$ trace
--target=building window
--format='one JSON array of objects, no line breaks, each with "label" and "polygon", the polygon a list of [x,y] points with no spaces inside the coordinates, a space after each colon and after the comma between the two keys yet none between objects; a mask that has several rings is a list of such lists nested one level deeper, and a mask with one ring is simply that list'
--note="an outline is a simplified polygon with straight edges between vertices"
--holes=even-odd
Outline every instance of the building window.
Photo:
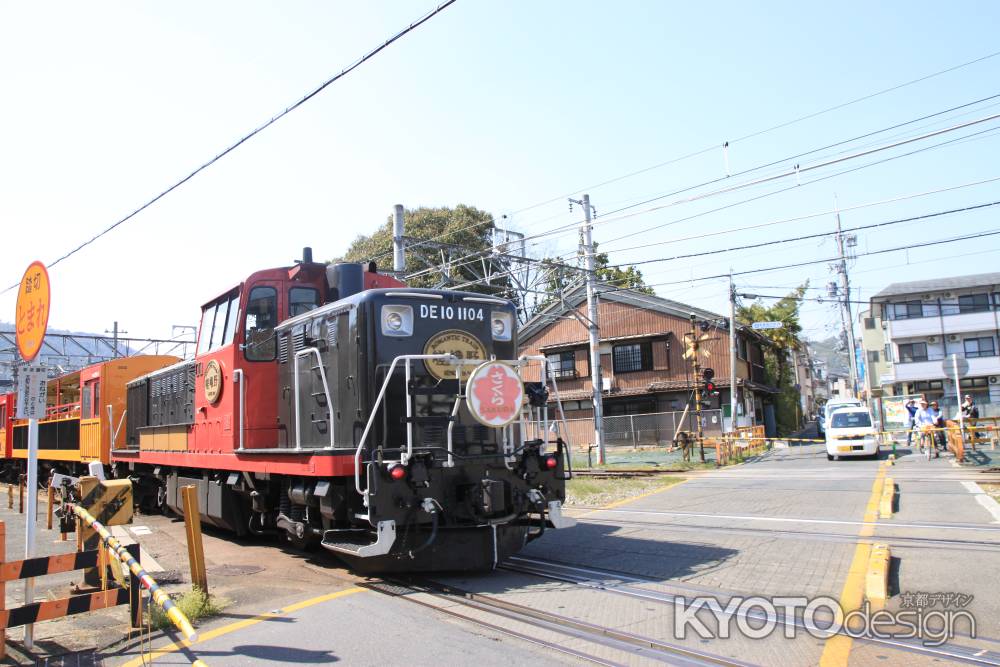
[{"label": "building window", "polygon": [[892,319],[898,320],[903,319],[918,318],[923,317],[923,308],[922,303],[918,300],[899,303],[890,304],[891,309]]},{"label": "building window", "polygon": [[960,387],[964,389],[979,388],[988,388],[988,379],[985,377],[980,377],[978,378],[965,378],[960,380]]},{"label": "building window", "polygon": [[652,398],[639,398],[623,401],[609,401],[605,403],[605,416],[610,416],[633,415],[654,413],[656,409],[656,401]]},{"label": "building window", "polygon": [[904,363],[926,361],[928,360],[926,343],[917,343],[901,344],[898,346],[899,354],[899,362]]},{"label": "building window", "polygon": [[871,363],[879,363],[879,350],[872,350],[867,352],[868,362]]},{"label": "building window", "polygon": [[968,338],[963,341],[964,347],[965,357],[969,358],[984,357],[990,357],[996,355],[993,337],[980,337],[978,338]]},{"label": "building window", "polygon": [[989,310],[989,295],[985,293],[980,294],[962,295],[958,297],[959,305],[959,313],[963,313],[980,312]]},{"label": "building window", "polygon": [[737,357],[742,360],[746,361],[748,358],[747,345],[747,341],[741,337],[737,337]]},{"label": "building window", "polygon": [[556,379],[571,378],[576,378],[577,374],[575,364],[575,352],[573,350],[546,354],[546,358],[549,364],[549,368],[552,374]]},{"label": "building window", "polygon": [[891,363],[892,359],[892,354],[891,352],[892,348],[891,343],[886,343],[884,351],[884,358],[887,363]]},{"label": "building window", "polygon": [[907,393],[913,394],[928,391],[939,391],[943,390],[943,380],[932,380],[930,381],[919,381],[908,385],[909,389]]},{"label": "building window", "polygon": [[625,345],[618,345],[613,347],[613,369],[615,373],[622,373],[652,370],[652,354],[651,345],[649,341]]},{"label": "building window", "polygon": [[867,330],[871,330],[875,329],[875,317],[865,317],[864,320],[864,328]]}]

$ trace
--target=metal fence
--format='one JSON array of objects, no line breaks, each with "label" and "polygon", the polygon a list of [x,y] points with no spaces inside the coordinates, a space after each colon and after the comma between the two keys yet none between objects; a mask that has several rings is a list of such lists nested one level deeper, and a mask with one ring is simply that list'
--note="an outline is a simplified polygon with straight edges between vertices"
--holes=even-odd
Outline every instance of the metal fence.
[{"label": "metal fence", "polygon": [[[680,430],[695,430],[697,425],[694,416],[677,411],[670,412],[630,415],[610,416],[603,419],[606,447],[617,447],[669,446],[680,423]],[[570,441],[574,447],[593,444],[595,437],[594,418],[568,419],[566,424]],[[703,410],[701,414],[703,434],[708,437],[722,435],[723,422],[721,410]]]}]

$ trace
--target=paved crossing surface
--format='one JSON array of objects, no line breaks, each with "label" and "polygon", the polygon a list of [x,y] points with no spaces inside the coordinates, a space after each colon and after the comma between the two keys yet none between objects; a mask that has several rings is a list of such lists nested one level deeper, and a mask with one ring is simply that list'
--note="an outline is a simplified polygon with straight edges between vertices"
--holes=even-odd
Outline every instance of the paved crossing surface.
[{"label": "paved crossing surface", "polygon": [[[436,576],[435,581],[491,604],[508,604],[550,615],[550,624],[533,626],[523,616],[467,607],[457,596],[449,601],[412,591],[389,596],[370,591],[345,593],[243,626],[231,619],[210,624],[198,645],[156,658],[162,664],[188,664],[197,656],[211,665],[260,663],[434,664],[528,662],[559,665],[587,658],[608,664],[761,664],[765,665],[1000,664],[1000,582],[996,576],[1000,562],[1000,511],[975,483],[981,476],[944,458],[928,461],[902,450],[895,466],[883,459],[828,462],[820,445],[775,450],[754,462],[696,476],[683,483],[615,507],[574,510],[580,524],[572,530],[550,531],[497,571],[479,576]],[[919,641],[816,636],[804,630],[801,612],[780,616],[773,632],[759,639],[744,636],[769,620],[758,612],[739,612],[722,623],[699,611],[711,637],[702,638],[688,625],[683,637],[678,634],[679,605],[707,595],[723,606],[739,597],[824,596],[851,609],[862,601],[868,553],[873,543],[889,544],[892,554],[888,611],[899,612],[923,602],[925,609],[965,610],[976,620],[975,638],[966,624],[940,647],[927,647]],[[894,515],[886,520],[877,516],[881,484],[891,478],[897,490]],[[555,627],[561,623],[583,624],[632,641],[632,647]],[[136,657],[134,653],[107,662],[121,665]],[[636,642],[660,647],[655,651],[635,649]]]}]

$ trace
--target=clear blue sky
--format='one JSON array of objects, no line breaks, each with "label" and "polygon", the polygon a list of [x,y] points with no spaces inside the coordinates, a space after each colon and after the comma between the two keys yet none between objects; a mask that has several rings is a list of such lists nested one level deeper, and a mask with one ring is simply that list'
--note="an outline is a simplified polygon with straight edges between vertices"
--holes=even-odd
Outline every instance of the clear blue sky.
[{"label": "clear blue sky", "polygon": [[[341,254],[356,234],[374,231],[398,202],[408,206],[470,204],[500,216],[559,196],[559,201],[512,215],[513,227],[530,233],[576,220],[560,196],[588,191],[600,213],[726,174],[721,143],[997,51],[1000,5],[991,2],[769,3],[763,11],[750,3],[584,2],[460,2],[149,210],[53,270],[52,327],[100,331],[117,319],[134,335],[165,336],[172,324],[195,324],[199,306],[257,269],[289,263],[309,244],[322,259]],[[151,2],[6,4],[0,10],[0,151],[0,222],[4,231],[0,287],[15,283],[33,258],[48,262],[125,214],[419,15],[430,3]],[[845,206],[1000,176],[996,158],[1000,135],[992,133],[812,184],[808,180],[1000,124],[995,122],[801,177],[802,187],[616,242],[613,238],[794,184],[795,178],[598,225],[594,235],[616,262],[637,261],[831,229],[832,216],[707,239],[648,245],[694,234],[828,210],[835,194]],[[729,161],[734,172],[999,93],[1000,56],[972,66],[730,146]],[[1000,236],[856,260],[853,277],[864,299],[890,282],[994,270]],[[831,256],[832,241],[815,241],[645,266],[647,281],[657,283]],[[860,233],[859,250],[871,250],[1000,228],[996,209]],[[1000,199],[1000,182],[846,213],[845,227]],[[825,265],[738,278],[745,291],[781,293],[806,279],[818,287],[833,279]],[[853,150],[1000,112],[999,99],[830,151]],[[662,286],[659,294],[722,312],[726,308],[724,280]],[[809,336],[822,337],[838,317],[830,304],[804,307]],[[717,150],[602,187],[589,186],[711,145]],[[573,250],[573,233],[531,248],[549,255]],[[13,292],[0,296],[0,320],[13,319]]]}]

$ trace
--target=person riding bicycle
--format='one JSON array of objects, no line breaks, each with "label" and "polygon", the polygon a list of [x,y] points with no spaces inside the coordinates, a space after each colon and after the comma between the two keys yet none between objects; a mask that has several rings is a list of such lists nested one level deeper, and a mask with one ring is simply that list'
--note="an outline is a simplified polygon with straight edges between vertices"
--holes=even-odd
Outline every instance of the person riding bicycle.
[{"label": "person riding bicycle", "polygon": [[926,444],[929,449],[933,447],[933,430],[935,426],[936,417],[934,413],[930,408],[927,399],[923,397],[920,401],[920,406],[914,415],[914,428],[918,430],[920,434],[918,443],[922,452]]}]

